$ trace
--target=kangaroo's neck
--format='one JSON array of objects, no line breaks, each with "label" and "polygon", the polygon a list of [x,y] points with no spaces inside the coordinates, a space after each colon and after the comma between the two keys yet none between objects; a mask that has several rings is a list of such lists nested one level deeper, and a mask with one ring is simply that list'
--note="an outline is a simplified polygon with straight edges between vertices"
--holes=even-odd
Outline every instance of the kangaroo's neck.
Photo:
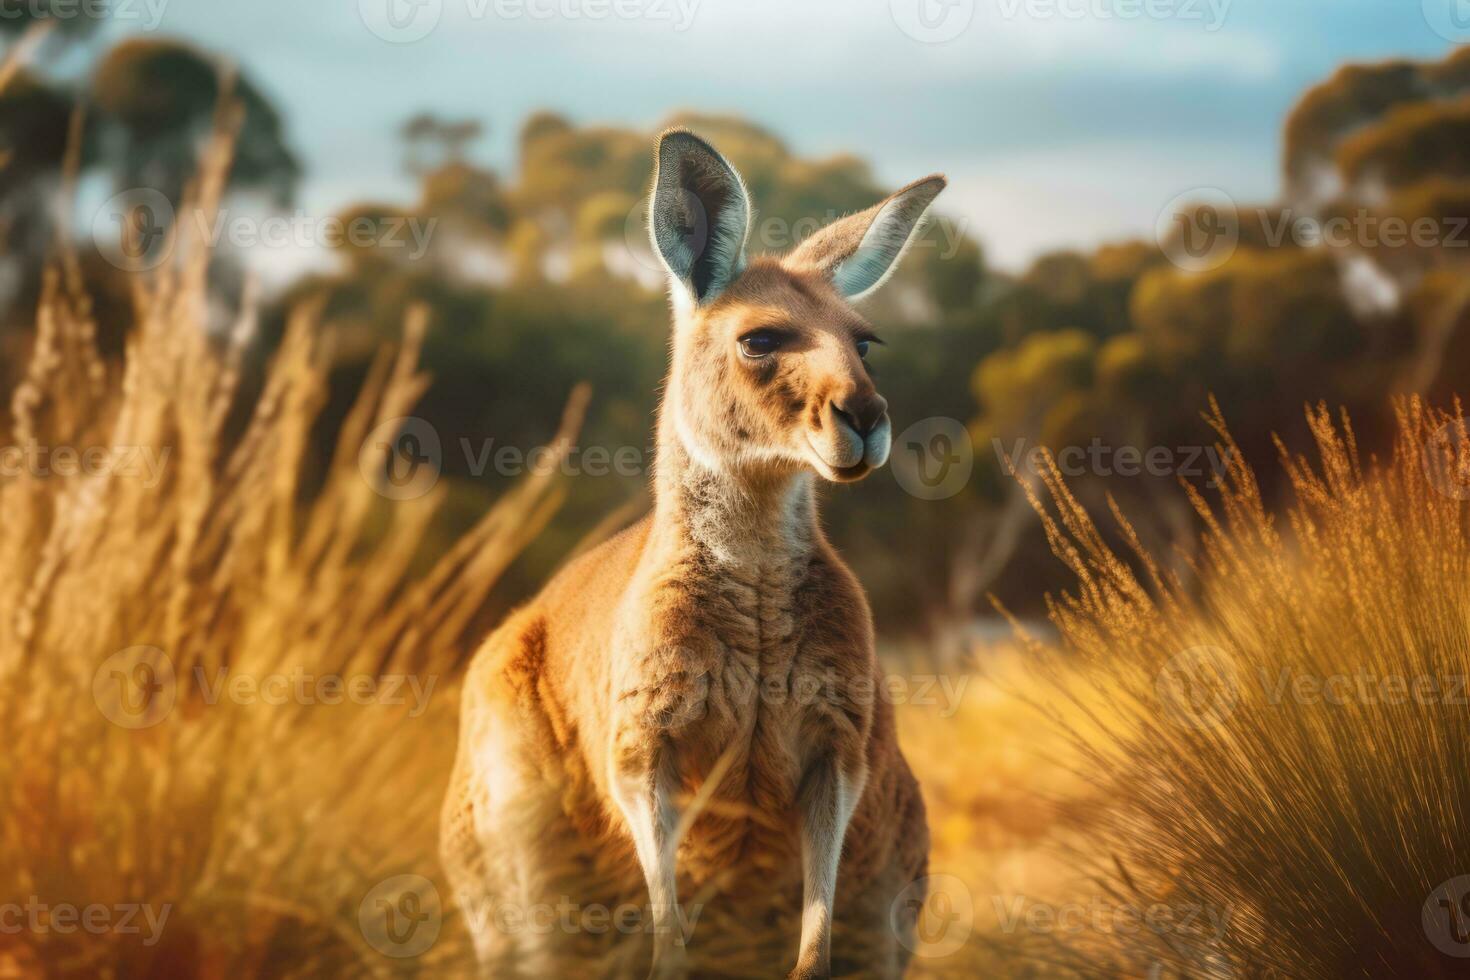
[{"label": "kangaroo's neck", "polygon": [[801,562],[811,555],[819,536],[811,474],[804,470],[763,466],[740,469],[713,465],[685,443],[667,405],[660,417],[654,484],[654,531],[663,541],[694,548],[722,567],[758,572],[771,567]]}]

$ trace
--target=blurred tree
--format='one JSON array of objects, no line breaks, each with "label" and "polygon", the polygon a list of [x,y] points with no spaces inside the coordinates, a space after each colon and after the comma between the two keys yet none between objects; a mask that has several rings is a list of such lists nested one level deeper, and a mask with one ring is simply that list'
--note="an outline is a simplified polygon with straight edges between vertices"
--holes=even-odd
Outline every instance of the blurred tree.
[{"label": "blurred tree", "polygon": [[[1347,67],[1305,96],[1287,123],[1283,200],[1238,210],[1239,249],[1217,270],[1184,274],[1157,245],[1132,242],[1045,255],[1017,277],[987,272],[981,247],[941,213],[888,287],[864,309],[890,343],[872,356],[899,433],[923,418],[966,420],[977,462],[971,482],[943,501],[916,500],[889,474],[832,494],[826,522],[870,588],[881,627],[953,629],[983,610],[987,591],[1025,612],[1061,573],[1043,555],[1024,492],[1033,450],[1203,447],[1213,440],[1198,414],[1215,394],[1244,449],[1256,458],[1274,453],[1273,432],[1297,444],[1301,403],[1321,399],[1354,410],[1366,442],[1392,383],[1442,393],[1470,366],[1470,253],[1442,235],[1397,246],[1359,233],[1357,221],[1433,222],[1444,233],[1470,212],[1470,56],[1459,51],[1441,63]],[[662,273],[647,247],[643,211],[651,170],[652,132],[579,123],[542,111],[520,125],[515,165],[503,176],[473,158],[481,123],[420,113],[401,127],[405,167],[422,189],[410,205],[360,202],[339,215],[376,226],[411,221],[430,231],[423,254],[347,239],[338,247],[339,269],[299,281],[269,312],[266,337],[277,337],[287,308],[306,299],[320,304],[344,362],[333,380],[333,413],[413,307],[427,307],[433,325],[424,359],[437,382],[418,411],[442,435],[452,512],[441,541],[478,517],[513,474],[494,462],[496,449],[530,450],[547,438],[568,389],[590,379],[597,395],[583,445],[634,452],[633,471],[573,479],[564,516],[511,577],[528,591],[586,534],[642,492],[648,434],[667,347]],[[96,103],[82,166],[123,186],[144,181],[176,195],[192,171],[192,144],[209,123],[222,86],[212,60],[173,42],[125,42],[107,56],[88,89]],[[805,158],[770,131],[742,119],[687,113],[670,118],[711,138],[745,175],[756,205],[750,250],[781,253],[830,220],[878,201],[885,190],[865,161],[849,155]],[[58,172],[78,91],[30,74],[0,97],[0,153],[8,153],[13,181],[0,191],[0,214],[13,219],[5,234],[37,229]],[[1096,506],[1112,495],[1156,554],[1192,540],[1194,527],[1170,473],[1125,478],[1089,463],[1074,479],[1080,498]],[[238,186],[277,193],[298,175],[274,111],[243,79],[234,85],[248,108]],[[1352,230],[1342,246],[1298,236],[1298,225],[1345,219]]]},{"label": "blurred tree", "polygon": [[[11,41],[6,53],[6,60],[16,59],[15,68],[25,67],[20,63],[35,52],[36,48],[47,45],[54,48],[74,42],[96,33],[103,22],[102,18],[95,16],[78,16],[80,4],[73,0],[27,0],[27,2],[7,5],[0,20],[0,36]],[[0,81],[5,77],[0,71]]]},{"label": "blurred tree", "polygon": [[[0,235],[6,250],[0,270],[0,330],[27,321],[36,301],[44,258],[61,237],[92,230],[85,218],[76,227],[58,228],[60,186],[69,151],[73,151],[78,178],[101,177],[115,190],[155,188],[177,205],[198,167],[198,153],[213,125],[220,98],[227,91],[243,108],[240,136],[229,180],[233,190],[265,191],[277,204],[288,203],[300,168],[285,144],[281,121],[262,93],[249,81],[206,54],[180,42],[150,39],[124,41],[106,52],[92,74],[81,82],[50,80],[31,70],[16,70],[0,93]],[[100,298],[127,293],[102,280],[124,275],[106,262],[85,262],[93,290]],[[74,43],[98,18],[79,17],[74,15],[57,19],[50,43]],[[227,261],[217,264],[219,286],[237,290],[239,277]],[[32,4],[25,13],[33,24],[49,25],[49,6]],[[20,21],[0,18],[0,33],[14,33]],[[97,311],[104,327],[118,317],[101,305]]]},{"label": "blurred tree", "polygon": [[279,204],[288,204],[301,168],[285,143],[281,118],[256,86],[232,67],[182,42],[149,39],[124,41],[111,49],[96,68],[88,96],[101,112],[102,138],[109,147],[115,182],[120,187],[148,187],[157,189],[176,202],[182,199],[184,187],[197,171],[199,146],[211,131],[222,96],[227,92],[244,110],[230,178],[235,187],[267,190]]},{"label": "blurred tree", "polygon": [[1449,355],[1463,346],[1459,338],[1470,325],[1470,158],[1463,145],[1470,132],[1470,49],[1461,48],[1439,62],[1396,62],[1370,67],[1349,66],[1306,94],[1287,124],[1288,202],[1339,231],[1338,242],[1327,243],[1344,260],[1346,288],[1358,315],[1377,312],[1404,322],[1398,348],[1406,350],[1394,388],[1445,397],[1455,387],[1458,367]]},{"label": "blurred tree", "polygon": [[463,165],[468,146],[483,136],[483,125],[475,120],[445,120],[431,113],[420,113],[410,118],[402,127],[401,135],[406,145],[405,169],[412,175],[419,176],[454,165]]},{"label": "blurred tree", "polygon": [[1185,423],[1178,408],[1193,414],[1215,394],[1243,447],[1269,453],[1271,433],[1293,425],[1302,405],[1322,400],[1363,410],[1365,418],[1378,413],[1391,368],[1376,351],[1377,332],[1353,314],[1342,287],[1340,268],[1334,257],[1322,250],[1242,251],[1220,269],[1196,275],[1160,268],[1147,275],[1136,288],[1131,310],[1142,342],[1163,375],[1165,388],[1154,393],[1146,407],[1164,433]]},{"label": "blurred tree", "polygon": [[[362,203],[340,216],[435,221],[426,254],[415,258],[377,247],[342,247],[343,271],[304,282],[282,299],[269,319],[267,334],[278,334],[286,308],[308,299],[320,302],[345,360],[332,387],[343,393],[354,390],[374,349],[397,336],[410,306],[426,306],[434,326],[423,358],[436,383],[418,413],[431,421],[444,439],[455,520],[472,522],[507,477],[494,467],[469,466],[461,439],[468,441],[472,461],[489,441],[524,452],[548,438],[565,395],[576,381],[590,380],[596,396],[584,442],[636,460],[633,471],[574,480],[556,528],[533,548],[511,579],[528,591],[584,535],[643,492],[649,434],[667,350],[668,315],[662,274],[647,247],[642,203],[652,174],[653,133],[603,127],[579,127],[552,113],[538,113],[522,124],[513,182],[464,156],[425,150],[439,140],[444,123],[430,115],[415,116],[400,130],[410,160],[420,161],[421,201],[408,209]],[[916,249],[890,290],[897,298],[870,306],[868,313],[891,338],[894,368],[884,380],[913,419],[933,414],[967,417],[966,375],[995,335],[978,324],[976,301],[983,283],[979,248],[953,228],[934,227],[932,242]],[[852,157],[803,160],[763,128],[729,117],[683,115],[667,123],[693,127],[716,142],[748,179],[758,211],[751,234],[751,251],[782,251],[843,213],[870,206],[885,194],[864,163]],[[869,488],[883,503],[839,495],[827,516],[834,533],[872,556],[905,540],[946,549],[957,501],[935,505],[912,499],[890,480]],[[895,586],[881,600],[883,616],[911,623],[926,597],[915,578],[897,579],[890,563],[878,571]],[[936,398],[935,377],[943,378],[944,399]],[[905,295],[924,295],[924,305],[903,301]]]},{"label": "blurred tree", "polygon": [[423,198],[421,209],[426,215],[445,221],[457,221],[472,226],[477,233],[492,237],[505,234],[510,222],[510,208],[499,178],[492,172],[464,162],[454,162],[427,173],[423,177]]},{"label": "blurred tree", "polygon": [[1396,60],[1374,65],[1345,65],[1326,81],[1305,92],[1286,120],[1284,163],[1287,200],[1307,204],[1328,200],[1340,193],[1340,178],[1335,169],[1335,148],[1343,138],[1382,118],[1390,109],[1403,104],[1470,93],[1470,49],[1459,48],[1443,62],[1424,63]]},{"label": "blurred tree", "polygon": [[[55,230],[52,219],[62,176],[61,168],[78,108],[76,96],[64,87],[49,83],[27,70],[18,71],[0,94],[0,196],[0,233],[4,242],[8,276],[15,284],[4,292],[13,296],[36,265],[35,261],[53,241]],[[96,159],[89,153],[84,162]]]},{"label": "blurred tree", "polygon": [[[1291,443],[1306,436],[1299,424],[1301,405],[1321,399],[1362,412],[1369,430],[1393,370],[1393,335],[1382,323],[1358,317],[1347,299],[1338,255],[1243,234],[1240,248],[1227,263],[1209,273],[1189,274],[1166,262],[1158,249],[1138,244],[1109,246],[1088,257],[1064,252],[1040,258],[998,303],[1007,345],[979,363],[972,382],[980,411],[972,427],[977,448],[995,447],[985,458],[997,477],[1034,483],[1034,449],[1044,447],[1057,457],[1078,498],[1102,508],[1115,499],[1152,553],[1185,568],[1197,527],[1175,483],[1180,477],[1202,487],[1215,477],[1219,461],[1203,453],[1214,441],[1199,415],[1212,395],[1218,398],[1243,450],[1253,457],[1274,454],[1273,434],[1280,432]],[[1161,466],[1137,464],[1151,452],[1159,454]],[[1020,454],[1011,473],[1003,457]],[[992,570],[985,588],[1001,575]]]}]

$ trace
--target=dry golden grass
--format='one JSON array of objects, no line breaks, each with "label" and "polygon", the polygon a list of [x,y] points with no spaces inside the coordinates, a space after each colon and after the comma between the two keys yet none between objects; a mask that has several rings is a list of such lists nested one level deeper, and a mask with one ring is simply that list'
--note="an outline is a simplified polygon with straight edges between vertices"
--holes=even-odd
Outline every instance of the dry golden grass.
[{"label": "dry golden grass", "polygon": [[1250,470],[1238,457],[1220,503],[1194,500],[1209,525],[1196,581],[1172,579],[1145,555],[1115,556],[1054,473],[1049,488],[1055,506],[1046,526],[1054,549],[1078,576],[1078,589],[1052,604],[1059,644],[1034,643],[1002,669],[1010,696],[972,703],[952,722],[910,713],[906,743],[926,786],[937,836],[933,871],[957,874],[974,898],[975,934],[959,953],[922,965],[927,974],[1142,977],[1426,977],[1463,975],[1470,939],[1470,859],[1470,718],[1465,681],[1470,672],[1470,554],[1464,498],[1470,497],[1466,431],[1454,416],[1409,401],[1399,407],[1397,442],[1388,461],[1361,460],[1350,426],[1320,410],[1308,413],[1319,448],[1314,461],[1283,456],[1296,499],[1282,522],[1270,517]]},{"label": "dry golden grass", "polygon": [[[376,426],[409,412],[427,383],[414,369],[423,323],[410,323],[402,349],[381,358],[337,438],[338,449],[318,489],[303,491],[312,428],[325,394],[328,359],[308,314],[296,317],[253,405],[237,405],[242,353],[253,326],[247,313],[229,339],[203,332],[207,252],[198,241],[179,241],[178,262],[137,286],[135,325],[120,369],[98,357],[88,301],[70,260],[48,278],[28,369],[0,429],[0,447],[42,447],[45,463],[12,465],[0,482],[0,744],[0,904],[0,976],[372,976],[405,968],[374,946],[358,908],[374,885],[406,873],[437,879],[436,816],[454,746],[455,671],[468,650],[470,626],[497,577],[558,506],[559,492],[549,476],[528,478],[428,573],[411,570],[444,488],[412,501],[386,501],[359,470],[359,448]],[[86,475],[63,476],[63,451],[115,448],[146,450],[153,465],[92,463]],[[434,947],[405,967],[425,975],[464,958],[466,945],[451,923]],[[294,686],[299,675],[367,685],[369,679],[408,678],[398,694],[381,687],[341,703],[343,691]],[[285,676],[290,687],[262,689],[282,704],[212,692],[222,673],[255,685]],[[202,207],[214,206],[229,150],[225,127],[197,196]],[[31,907],[104,907],[107,926],[90,929]],[[563,433],[569,434],[586,399],[575,399]]]},{"label": "dry golden grass", "polygon": [[929,873],[935,881],[952,880],[939,904],[931,896],[920,936],[929,940],[918,949],[910,975],[937,978],[1049,976],[1048,955],[1008,928],[1003,914],[1015,900],[1029,896],[1075,897],[1085,885],[1066,860],[1063,846],[1068,834],[1061,815],[1066,808],[1085,804],[1095,793],[1068,765],[1074,755],[1063,731],[1045,724],[1033,704],[1049,695],[1051,689],[1036,676],[1034,658],[1022,648],[986,649],[974,676],[955,682],[962,696],[943,706],[901,705],[899,711],[900,741],[924,789],[932,839]]},{"label": "dry golden grass", "polygon": [[1320,409],[1309,413],[1318,459],[1284,458],[1296,499],[1282,528],[1269,516],[1249,469],[1237,458],[1219,508],[1195,501],[1209,525],[1199,591],[1164,579],[1144,560],[1150,592],[1101,548],[1089,524],[1054,481],[1064,526],[1051,525],[1053,540],[1079,574],[1081,590],[1055,608],[1056,624],[1082,661],[1106,671],[1110,703],[1129,718],[1085,744],[1118,802],[1095,843],[1123,869],[1108,880],[1120,892],[1228,914],[1230,927],[1217,937],[1170,933],[1119,953],[1135,970],[1152,963],[1191,975],[1327,977],[1460,975],[1464,965],[1431,942],[1470,952],[1450,937],[1465,927],[1464,908],[1439,908],[1436,889],[1465,871],[1470,815],[1470,716],[1464,684],[1470,672],[1470,556],[1465,499],[1470,493],[1465,423],[1410,401],[1400,406],[1393,457],[1382,464],[1361,460],[1350,426]]},{"label": "dry golden grass", "polygon": [[[404,345],[373,370],[320,481],[307,478],[328,360],[308,310],[294,320],[257,400],[240,405],[241,354],[252,332],[248,311],[228,339],[204,334],[207,253],[199,242],[177,242],[180,261],[137,286],[137,322],[120,369],[98,357],[89,306],[70,260],[48,278],[28,369],[0,426],[0,447],[149,449],[156,470],[0,475],[0,739],[0,977],[468,976],[473,966],[435,858],[438,808],[454,745],[457,676],[486,596],[507,564],[550,518],[560,497],[550,477],[530,478],[427,573],[413,562],[442,494],[389,503],[360,474],[359,449],[380,424],[408,413],[427,383],[414,369],[423,322],[408,324]],[[1173,580],[1145,555],[1117,558],[1053,473],[1047,534],[1080,583],[1052,606],[1059,641],[991,653],[954,703],[901,708],[902,741],[926,790],[935,842],[931,873],[953,877],[969,908],[935,907],[916,976],[1304,977],[1457,975],[1470,909],[1452,880],[1470,871],[1470,714],[1463,684],[1470,667],[1464,426],[1450,416],[1405,403],[1392,460],[1362,462],[1346,424],[1312,412],[1318,460],[1287,459],[1297,501],[1283,523],[1273,520],[1239,456],[1220,504],[1194,500],[1209,525],[1196,578]],[[256,682],[275,677],[412,678],[407,704],[328,704],[316,693],[267,704],[214,696],[220,672]],[[745,941],[737,919],[707,917],[696,931],[732,976],[775,976],[787,967]],[[442,929],[436,942],[409,958],[383,939],[384,909],[410,911],[416,899]],[[41,916],[16,931],[11,906],[101,908],[111,919],[96,929]],[[216,203],[229,139],[219,136],[197,200]],[[141,906],[133,932],[119,927],[120,910]],[[964,928],[958,948],[943,951],[952,919]]]}]

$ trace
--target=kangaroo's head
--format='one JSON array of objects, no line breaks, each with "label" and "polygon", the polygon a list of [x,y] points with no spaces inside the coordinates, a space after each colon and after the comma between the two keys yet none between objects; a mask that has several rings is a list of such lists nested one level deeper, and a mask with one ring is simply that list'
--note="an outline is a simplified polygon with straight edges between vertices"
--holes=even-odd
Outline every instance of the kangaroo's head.
[{"label": "kangaroo's head", "polygon": [[840,219],[812,235],[786,256],[745,258],[745,245],[752,214],[744,183],[731,165],[707,143],[687,131],[672,130],[660,137],[650,215],[651,242],[668,271],[674,316],[673,363],[664,409],[686,451],[702,465],[726,473],[810,468],[832,482],[858,481],[887,460],[892,437],[886,402],[878,392],[864,358],[877,336],[852,304],[886,281],[917,231],[921,219],[946,182],[938,174],[913,183],[868,210]]}]

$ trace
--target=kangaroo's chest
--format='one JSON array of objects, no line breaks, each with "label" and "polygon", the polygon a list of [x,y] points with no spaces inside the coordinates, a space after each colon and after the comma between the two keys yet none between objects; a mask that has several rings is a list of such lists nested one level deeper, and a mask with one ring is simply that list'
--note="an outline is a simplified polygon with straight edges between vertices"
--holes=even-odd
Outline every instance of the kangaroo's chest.
[{"label": "kangaroo's chest", "polygon": [[669,721],[660,736],[672,749],[688,799],[700,798],[703,811],[681,848],[682,866],[691,873],[741,866],[765,876],[797,869],[794,810],[803,775],[815,755],[825,752],[835,738],[849,737],[856,728],[851,705],[862,697],[860,660],[823,627],[828,610],[818,577],[807,567],[750,573],[727,572],[684,584],[678,624],[677,655],[659,660],[661,675],[643,679],[667,707],[660,718]]},{"label": "kangaroo's chest", "polygon": [[802,693],[821,670],[819,651],[823,638],[812,617],[812,606],[821,601],[806,565],[749,572],[722,569],[699,580],[690,595],[691,632],[705,652],[699,667],[707,687],[705,725],[712,736],[737,738],[754,734],[762,725],[799,726],[803,712]]}]

